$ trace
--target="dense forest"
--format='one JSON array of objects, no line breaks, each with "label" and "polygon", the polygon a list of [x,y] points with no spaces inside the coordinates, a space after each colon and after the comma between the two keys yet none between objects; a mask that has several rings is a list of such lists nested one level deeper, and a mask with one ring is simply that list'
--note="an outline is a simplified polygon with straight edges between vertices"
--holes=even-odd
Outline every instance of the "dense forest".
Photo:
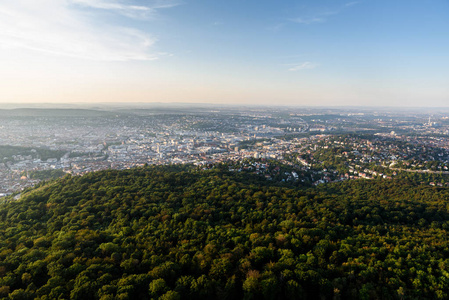
[{"label": "dense forest", "polygon": [[12,299],[281,299],[447,299],[449,295],[449,189],[418,185],[404,179],[390,180],[357,180],[305,188],[276,184],[248,174],[229,172],[219,168],[205,171],[189,166],[146,167],[120,171],[113,170],[91,173],[81,177],[67,175],[63,178],[45,183],[22,193],[19,200],[8,199],[0,205],[0,297]]},{"label": "dense forest", "polygon": [[55,158],[59,159],[63,156],[65,152],[60,150],[53,150],[45,148],[41,148],[37,147],[35,148],[4,145],[0,145],[0,163],[4,162],[16,161],[15,156],[28,156],[33,159],[40,159],[45,161],[50,158]]},{"label": "dense forest", "polygon": [[27,176],[32,179],[46,180],[51,179],[56,179],[62,177],[66,174],[62,169],[50,169],[48,170],[44,170],[26,171],[22,172],[22,176]]}]

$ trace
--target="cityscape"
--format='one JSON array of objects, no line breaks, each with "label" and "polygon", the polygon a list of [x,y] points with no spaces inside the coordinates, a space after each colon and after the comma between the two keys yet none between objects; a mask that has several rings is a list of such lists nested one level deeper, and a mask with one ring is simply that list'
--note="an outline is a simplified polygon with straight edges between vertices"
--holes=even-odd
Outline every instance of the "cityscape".
[{"label": "cityscape", "polygon": [[146,165],[192,164],[206,170],[224,163],[230,171],[255,173],[268,179],[300,185],[317,185],[322,183],[362,178],[366,179],[381,178],[389,179],[409,173],[418,173],[430,175],[431,179],[422,181],[426,184],[442,186],[449,185],[449,181],[444,175],[449,174],[449,111],[434,110],[424,111],[407,111],[363,108],[333,109],[277,107],[199,106],[185,110],[182,106],[170,105],[138,108],[112,106],[105,109],[83,108],[5,109],[0,111],[0,141],[1,171],[0,195],[4,196],[19,192],[44,180],[62,177],[66,174],[81,175],[95,171],[110,169],[126,169]]}]

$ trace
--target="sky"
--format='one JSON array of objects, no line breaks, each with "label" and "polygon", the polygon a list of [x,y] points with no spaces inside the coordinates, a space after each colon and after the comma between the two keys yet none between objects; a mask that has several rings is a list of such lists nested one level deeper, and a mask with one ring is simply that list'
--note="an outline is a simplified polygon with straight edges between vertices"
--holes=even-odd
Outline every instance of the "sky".
[{"label": "sky", "polygon": [[349,1],[253,0],[16,0],[0,0],[0,103],[19,103],[172,102],[258,105],[444,107],[449,107],[449,0],[394,1],[374,0]]}]

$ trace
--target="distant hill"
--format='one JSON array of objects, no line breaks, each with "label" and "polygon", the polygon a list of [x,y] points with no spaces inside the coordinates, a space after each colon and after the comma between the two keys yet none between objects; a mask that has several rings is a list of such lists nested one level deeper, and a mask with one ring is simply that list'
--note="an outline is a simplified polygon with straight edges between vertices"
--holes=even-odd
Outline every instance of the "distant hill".
[{"label": "distant hill", "polygon": [[106,111],[95,110],[85,109],[60,109],[54,108],[50,109],[44,108],[19,108],[15,109],[0,109],[0,117],[91,117],[106,116],[115,115],[115,113]]},{"label": "distant hill", "polygon": [[79,177],[66,176],[61,179],[42,184],[22,193],[19,200],[8,199],[0,205],[0,297],[12,299],[285,299],[447,299],[449,295],[449,236],[448,189],[413,185],[405,181],[353,181],[304,189],[277,186],[258,177],[219,170],[201,171],[189,166],[142,167],[121,171],[104,171]]},{"label": "distant hill", "polygon": [[0,117],[97,117],[114,116],[118,115],[127,116],[131,115],[146,116],[165,114],[204,114],[212,112],[210,108],[177,106],[171,105],[173,106],[159,106],[138,108],[128,107],[99,107],[86,109],[78,108],[24,108],[0,109]]}]

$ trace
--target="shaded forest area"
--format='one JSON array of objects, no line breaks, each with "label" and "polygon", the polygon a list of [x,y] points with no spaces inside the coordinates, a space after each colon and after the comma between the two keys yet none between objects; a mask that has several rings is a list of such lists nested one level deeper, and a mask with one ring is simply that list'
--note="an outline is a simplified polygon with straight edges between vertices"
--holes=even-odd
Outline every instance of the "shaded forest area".
[{"label": "shaded forest area", "polygon": [[306,299],[447,299],[449,288],[449,189],[418,185],[406,180],[357,180],[306,188],[280,186],[249,174],[233,173],[218,169],[203,171],[187,166],[146,167],[120,171],[113,170],[91,173],[81,177],[66,176],[23,192],[20,200],[0,204],[0,297],[17,299]]},{"label": "shaded forest area", "polygon": [[4,162],[15,161],[14,156],[20,155],[21,156],[28,156],[31,158],[36,159],[38,158],[44,161],[50,158],[55,158],[59,159],[63,156],[65,152],[60,150],[50,150],[50,149],[35,147],[37,148],[23,147],[4,145],[0,145],[0,163],[6,163]]}]

